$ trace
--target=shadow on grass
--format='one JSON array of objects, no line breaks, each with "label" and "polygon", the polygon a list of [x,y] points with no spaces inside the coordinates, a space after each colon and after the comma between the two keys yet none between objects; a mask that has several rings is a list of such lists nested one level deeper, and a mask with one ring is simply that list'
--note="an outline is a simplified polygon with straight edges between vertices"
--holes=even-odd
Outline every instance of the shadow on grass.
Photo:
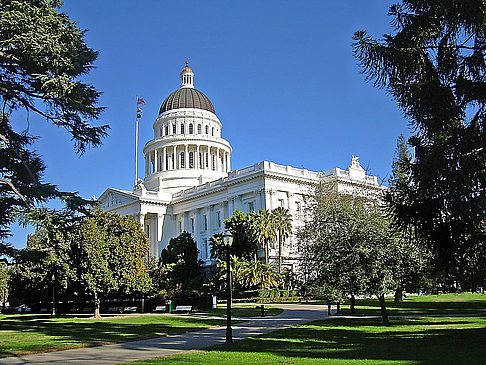
[{"label": "shadow on grass", "polygon": [[208,327],[223,325],[224,321],[215,319],[151,316],[130,316],[114,318],[103,318],[99,320],[90,319],[66,318],[61,317],[55,318],[31,315],[27,316],[7,316],[0,320],[0,357],[21,355],[31,353],[50,351],[71,348],[94,346],[110,343],[116,343],[132,341],[182,333],[190,331],[197,331]]},{"label": "shadow on grass", "polygon": [[336,359],[347,359],[389,361],[395,360],[408,361],[415,361],[422,364],[461,364],[468,363],[475,364],[484,363],[486,356],[486,320],[482,318],[456,320],[451,318],[442,320],[436,319],[428,321],[412,320],[402,320],[389,327],[382,326],[375,321],[356,319],[351,320],[339,319],[331,321],[319,321],[308,325],[280,331],[238,342],[234,347],[216,346],[209,351],[261,353],[277,355],[287,360],[294,358],[309,359],[323,358]]}]

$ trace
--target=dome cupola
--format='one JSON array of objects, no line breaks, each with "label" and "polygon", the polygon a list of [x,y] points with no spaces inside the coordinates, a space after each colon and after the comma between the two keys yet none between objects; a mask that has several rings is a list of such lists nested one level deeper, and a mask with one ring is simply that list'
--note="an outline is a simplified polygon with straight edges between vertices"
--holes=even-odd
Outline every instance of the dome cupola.
[{"label": "dome cupola", "polygon": [[200,91],[194,88],[194,74],[187,62],[180,74],[181,78],[181,88],[171,93],[163,102],[159,111],[159,115],[169,110],[185,108],[190,108],[206,110],[215,114],[215,110],[209,98]]}]

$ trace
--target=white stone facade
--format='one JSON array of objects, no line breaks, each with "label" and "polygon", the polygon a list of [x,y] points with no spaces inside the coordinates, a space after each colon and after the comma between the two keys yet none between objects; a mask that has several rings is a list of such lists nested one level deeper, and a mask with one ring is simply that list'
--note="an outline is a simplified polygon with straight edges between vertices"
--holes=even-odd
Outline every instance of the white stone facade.
[{"label": "white stone facade", "polygon": [[[353,156],[351,164],[346,170],[337,168],[321,173],[263,161],[246,168],[231,171],[231,157],[232,149],[229,143],[221,137],[222,124],[214,113],[206,109],[181,107],[162,112],[153,124],[154,138],[147,142],[143,150],[145,157],[145,178],[130,191],[109,188],[98,198],[102,209],[136,217],[140,222],[149,239],[151,255],[158,256],[169,240],[184,231],[189,232],[197,242],[201,259],[207,264],[211,264],[209,257],[209,239],[216,233],[224,231],[224,220],[232,216],[233,212],[238,209],[247,213],[253,210],[266,209],[270,210],[280,206],[289,209],[292,214],[294,233],[302,221],[305,204],[313,187],[320,181],[327,181],[341,194],[380,193],[385,187],[379,184],[375,176],[368,176],[359,163],[358,158]],[[299,256],[295,246],[295,240],[292,235],[284,244],[283,257],[284,265],[292,270]],[[187,65],[181,73],[181,89],[194,87],[192,71]],[[278,247],[269,246],[269,260],[277,259]]]}]

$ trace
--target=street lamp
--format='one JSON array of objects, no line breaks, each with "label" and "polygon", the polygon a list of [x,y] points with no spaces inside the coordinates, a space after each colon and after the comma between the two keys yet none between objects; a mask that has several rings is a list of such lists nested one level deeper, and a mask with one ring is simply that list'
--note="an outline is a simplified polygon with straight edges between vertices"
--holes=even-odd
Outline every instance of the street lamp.
[{"label": "street lamp", "polygon": [[225,344],[233,344],[231,322],[231,313],[232,291],[231,269],[230,254],[230,249],[232,245],[233,241],[233,237],[230,232],[226,232],[223,236],[223,242],[227,250],[227,263],[226,261],[227,269],[227,317],[226,340]]},{"label": "street lamp", "polygon": [[55,275],[53,272],[52,277],[52,316],[55,316]]}]

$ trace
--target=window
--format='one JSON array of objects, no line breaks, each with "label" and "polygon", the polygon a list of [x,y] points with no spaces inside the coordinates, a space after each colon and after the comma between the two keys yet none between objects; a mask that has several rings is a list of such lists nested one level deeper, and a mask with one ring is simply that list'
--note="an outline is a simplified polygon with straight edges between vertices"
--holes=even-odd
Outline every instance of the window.
[{"label": "window", "polygon": [[212,170],[215,170],[216,168],[216,159],[215,157],[217,156],[213,155],[212,156]]},{"label": "window", "polygon": [[207,250],[208,242],[206,238],[203,242],[203,246],[201,252],[202,259],[207,259]]},{"label": "window", "polygon": [[189,152],[189,168],[194,168],[194,152]]},{"label": "window", "polygon": [[169,133],[169,127],[167,124],[165,127],[165,135],[168,135]]},{"label": "window", "polygon": [[179,233],[182,233],[182,221],[179,221]]},{"label": "window", "polygon": [[249,212],[255,211],[254,210],[254,202],[249,202],[248,205]]},{"label": "window", "polygon": [[160,136],[163,136],[163,128],[160,128]]},{"label": "window", "polygon": [[172,134],[176,134],[177,133],[176,130],[176,125],[175,122],[172,126]]},{"label": "window", "polygon": [[206,124],[205,129],[205,134],[209,134],[209,128]]},{"label": "window", "polygon": [[181,133],[181,134],[185,134],[185,125],[183,124],[182,123],[180,127]]},{"label": "window", "polygon": [[302,211],[300,210],[302,210],[301,206],[301,202],[296,202],[296,213],[297,217],[301,217]]},{"label": "window", "polygon": [[200,151],[199,156],[199,168],[202,168],[202,154]]},{"label": "window", "polygon": [[194,234],[194,218],[191,218],[191,233]]},{"label": "window", "polygon": [[198,134],[201,134],[202,133],[202,129],[201,124],[198,124],[197,131]]},{"label": "window", "polygon": [[150,225],[146,225],[145,229],[146,237],[149,238],[150,238]]},{"label": "window", "polygon": [[204,229],[206,232],[208,228],[208,224],[207,217],[208,216],[204,215]]},{"label": "window", "polygon": [[279,205],[280,207],[284,207],[284,199],[278,199]]},{"label": "window", "polygon": [[214,126],[211,131],[211,135],[214,136]]},{"label": "window", "polygon": [[170,169],[169,168],[169,154],[166,154],[165,169],[166,170]]},{"label": "window", "polygon": [[182,152],[180,154],[180,165],[181,163],[180,167],[182,168],[185,168],[185,154],[186,153]]},{"label": "window", "polygon": [[194,133],[193,124],[191,124],[193,123],[189,124],[189,134],[193,134]]},{"label": "window", "polygon": [[205,165],[207,169],[209,166],[209,155],[210,154],[206,153],[206,158]]},{"label": "window", "polygon": [[221,228],[221,213],[219,210],[217,213],[217,222],[218,228]]}]

